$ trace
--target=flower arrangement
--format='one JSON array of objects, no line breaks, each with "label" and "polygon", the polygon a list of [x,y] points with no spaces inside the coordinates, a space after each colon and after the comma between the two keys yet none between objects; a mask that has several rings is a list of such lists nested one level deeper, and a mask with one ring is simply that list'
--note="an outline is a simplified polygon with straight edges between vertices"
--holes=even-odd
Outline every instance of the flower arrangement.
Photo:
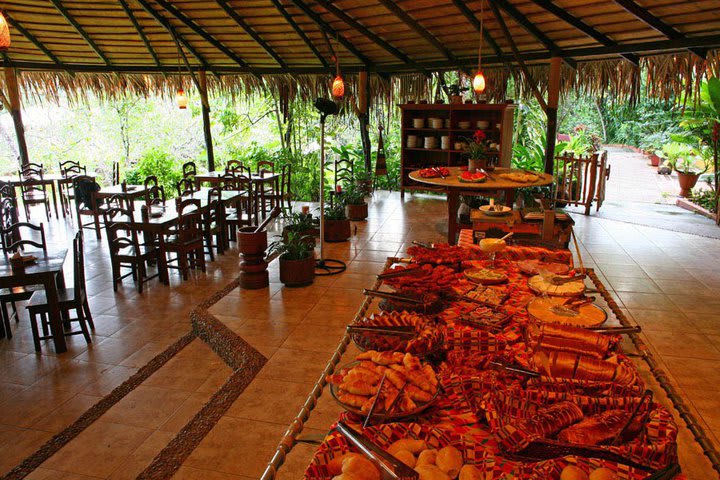
[{"label": "flower arrangement", "polygon": [[471,159],[484,159],[488,148],[488,144],[486,140],[486,134],[481,130],[476,130],[473,135],[472,140],[468,139],[468,144],[465,150],[467,155]]}]

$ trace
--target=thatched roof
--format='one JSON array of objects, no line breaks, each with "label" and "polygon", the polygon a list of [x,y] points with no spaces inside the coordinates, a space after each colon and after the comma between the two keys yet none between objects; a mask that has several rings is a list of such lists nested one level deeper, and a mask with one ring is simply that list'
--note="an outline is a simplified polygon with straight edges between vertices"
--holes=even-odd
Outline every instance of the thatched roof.
[{"label": "thatched roof", "polygon": [[[471,71],[476,67],[481,15],[481,0],[7,0],[0,5],[10,25],[12,45],[1,62],[24,72],[22,81],[28,86],[86,88],[98,91],[110,84],[138,92],[153,90],[179,71],[178,44],[192,67],[210,71],[211,87],[232,87],[235,91],[260,87],[274,89],[280,82],[310,94],[317,74],[327,75],[333,71],[333,52],[338,54],[344,74],[365,70],[421,90],[422,75],[441,70]],[[505,78],[520,59],[537,82],[543,83],[543,66],[552,55],[566,59],[565,89],[578,86],[630,95],[639,84],[638,64],[644,61],[655,75],[650,82],[664,91],[679,89],[718,68],[717,49],[720,45],[720,0],[485,0],[483,65],[497,67],[495,78]],[[377,82],[375,89],[391,90]],[[494,96],[505,95],[496,86]]]}]

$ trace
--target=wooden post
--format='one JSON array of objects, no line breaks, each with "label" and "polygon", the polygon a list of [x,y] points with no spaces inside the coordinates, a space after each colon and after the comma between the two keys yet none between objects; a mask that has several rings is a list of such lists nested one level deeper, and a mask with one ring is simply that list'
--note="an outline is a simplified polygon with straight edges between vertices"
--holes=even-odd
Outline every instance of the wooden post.
[{"label": "wooden post", "polygon": [[11,115],[13,120],[17,138],[20,161],[20,166],[23,167],[29,163],[29,159],[21,113],[21,105],[16,69],[7,67],[4,69],[6,89],[5,95],[6,107]]},{"label": "wooden post", "polygon": [[545,172],[552,175],[554,168],[554,154],[556,142],[557,128],[557,112],[559,100],[562,59],[559,57],[552,57],[550,64],[550,68],[548,90],[548,98],[546,111],[547,117],[547,143],[545,161]]},{"label": "wooden post", "polygon": [[369,108],[369,81],[368,72],[363,70],[358,75],[358,116],[360,127],[361,140],[366,172],[372,172],[371,146],[368,128],[369,124],[368,114]]},{"label": "wooden post", "polygon": [[214,155],[210,120],[210,108],[208,98],[206,74],[205,70],[199,70],[198,75],[199,92],[201,97],[203,126],[208,162],[208,171],[214,171],[215,169]]}]

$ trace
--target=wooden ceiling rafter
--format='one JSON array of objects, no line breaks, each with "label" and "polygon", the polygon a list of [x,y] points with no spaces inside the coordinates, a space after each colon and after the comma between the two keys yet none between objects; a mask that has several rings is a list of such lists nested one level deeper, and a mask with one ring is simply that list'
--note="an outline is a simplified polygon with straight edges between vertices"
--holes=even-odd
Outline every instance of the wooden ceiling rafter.
[{"label": "wooden ceiling rafter", "polygon": [[270,0],[276,9],[293,29],[324,67],[330,68],[331,66],[320,52],[315,46],[305,32],[300,27],[281,3],[277,0]]},{"label": "wooden ceiling rafter", "polygon": [[427,77],[431,74],[406,54],[391,45],[386,41],[356,20],[327,0],[315,0],[315,2],[354,30],[360,33],[392,55],[402,61],[416,68]]},{"label": "wooden ceiling rafter", "polygon": [[52,4],[60,13],[65,19],[71,25],[90,47],[106,65],[110,66],[112,63],[106,55],[85,31],[84,29],[63,5],[60,0],[49,0]]},{"label": "wooden ceiling rafter", "polygon": [[514,56],[526,80],[526,82],[530,87],[533,94],[543,110],[547,112],[547,103],[543,97],[537,86],[524,61],[520,55],[519,51],[506,24],[501,12],[495,0],[488,1],[494,16],[498,22],[505,37],[510,46]]},{"label": "wooden ceiling rafter", "polygon": [[188,17],[175,6],[165,0],[154,0],[157,4],[167,12],[209,43],[214,47],[223,53],[236,63],[242,67],[250,68],[249,64],[231,49],[218,40],[194,21]]},{"label": "wooden ceiling rafter", "polygon": [[[631,14],[669,39],[674,40],[682,38],[686,38],[684,34],[668,24],[645,8],[636,3],[634,0],[612,0],[618,5]],[[705,60],[707,53],[707,49],[699,48],[690,48],[689,51],[701,58]]]},{"label": "wooden ceiling rafter", "polygon": [[260,37],[254,30],[233,8],[226,0],[215,0],[220,7],[234,20],[237,25],[259,45],[281,68],[286,69],[287,65],[286,63],[269,44]]},{"label": "wooden ceiling rafter", "polygon": [[[574,69],[576,68],[576,62],[570,57],[564,54],[561,48],[524,15],[512,5],[505,0],[490,0],[491,6],[499,6],[503,10],[529,33],[539,41],[544,47],[550,51],[553,56],[558,56],[562,58],[564,62]],[[507,26],[502,18],[496,16],[498,22],[505,26],[504,30]],[[517,48],[514,40],[513,45]]]},{"label": "wooden ceiling rafter", "polygon": [[365,55],[343,36],[341,35],[327,23],[313,10],[302,0],[290,0],[293,4],[307,15],[316,25],[319,29],[334,37],[346,49],[350,52],[368,68],[372,67],[375,64]]},{"label": "wooden ceiling rafter", "polygon": [[209,69],[209,64],[201,54],[170,24],[166,18],[161,15],[145,0],[136,0],[146,12],[152,16],[167,32],[175,43],[179,43],[184,48],[190,52],[203,69]]},{"label": "wooden ceiling rafter", "polygon": [[153,59],[154,63],[159,67],[163,66],[158,56],[148,39],[143,30],[136,17],[126,0],[118,0],[121,6],[136,30],[141,40],[145,46],[149,53]]},{"label": "wooden ceiling rafter", "polygon": [[[565,9],[558,6],[550,0],[529,0],[538,6],[554,15],[588,36],[593,39],[606,46],[611,46],[617,43],[610,38],[571,14]],[[631,54],[623,54],[621,56],[636,66],[640,65],[638,55]]]},{"label": "wooden ceiling rafter", "polygon": [[61,60],[43,43],[39,40],[11,15],[6,11],[2,11],[3,14],[9,24],[17,30],[40,50],[51,60],[57,65],[65,68]]}]

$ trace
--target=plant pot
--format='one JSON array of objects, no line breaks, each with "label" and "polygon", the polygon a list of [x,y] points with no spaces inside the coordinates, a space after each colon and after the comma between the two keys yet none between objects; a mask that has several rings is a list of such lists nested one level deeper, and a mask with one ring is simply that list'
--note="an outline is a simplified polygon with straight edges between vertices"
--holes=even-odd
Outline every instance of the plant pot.
[{"label": "plant pot", "polygon": [[346,219],[342,220],[325,220],[324,231],[324,240],[327,242],[340,242],[347,241],[351,235],[351,231],[350,220]]},{"label": "plant pot", "polygon": [[280,279],[283,284],[290,287],[308,285],[314,281],[315,273],[315,268],[316,262],[313,254],[309,257],[301,260],[287,260],[280,258]]},{"label": "plant pot", "polygon": [[365,196],[370,195],[372,194],[373,188],[373,182],[372,178],[367,180],[357,180],[355,181],[356,185],[361,192],[363,192]]},{"label": "plant pot", "polygon": [[690,195],[691,189],[695,187],[700,175],[698,174],[683,173],[678,171],[677,174],[680,187],[680,191],[679,195],[682,197],[687,197]]},{"label": "plant pot", "polygon": [[346,206],[347,215],[350,220],[357,221],[362,221],[366,219],[368,215],[368,203],[363,203],[358,205],[352,205],[350,204]]},{"label": "plant pot", "polygon": [[460,95],[451,95],[450,98],[450,103],[453,104],[462,104],[463,102],[463,97]]},{"label": "plant pot", "polygon": [[316,243],[315,237],[319,237],[319,229],[316,228],[308,229],[301,231],[294,230],[291,226],[287,226],[283,228],[282,237],[283,241],[287,241],[287,231],[295,231],[301,235],[301,237],[309,237],[302,240],[314,247]]},{"label": "plant pot", "polygon": [[660,161],[660,157],[659,156],[654,154],[650,154],[650,159],[651,165],[652,167],[656,167],[659,166]]},{"label": "plant pot", "polygon": [[474,173],[478,170],[481,169],[485,169],[487,166],[487,160],[485,159],[469,159],[468,162],[468,172],[470,173]]}]

